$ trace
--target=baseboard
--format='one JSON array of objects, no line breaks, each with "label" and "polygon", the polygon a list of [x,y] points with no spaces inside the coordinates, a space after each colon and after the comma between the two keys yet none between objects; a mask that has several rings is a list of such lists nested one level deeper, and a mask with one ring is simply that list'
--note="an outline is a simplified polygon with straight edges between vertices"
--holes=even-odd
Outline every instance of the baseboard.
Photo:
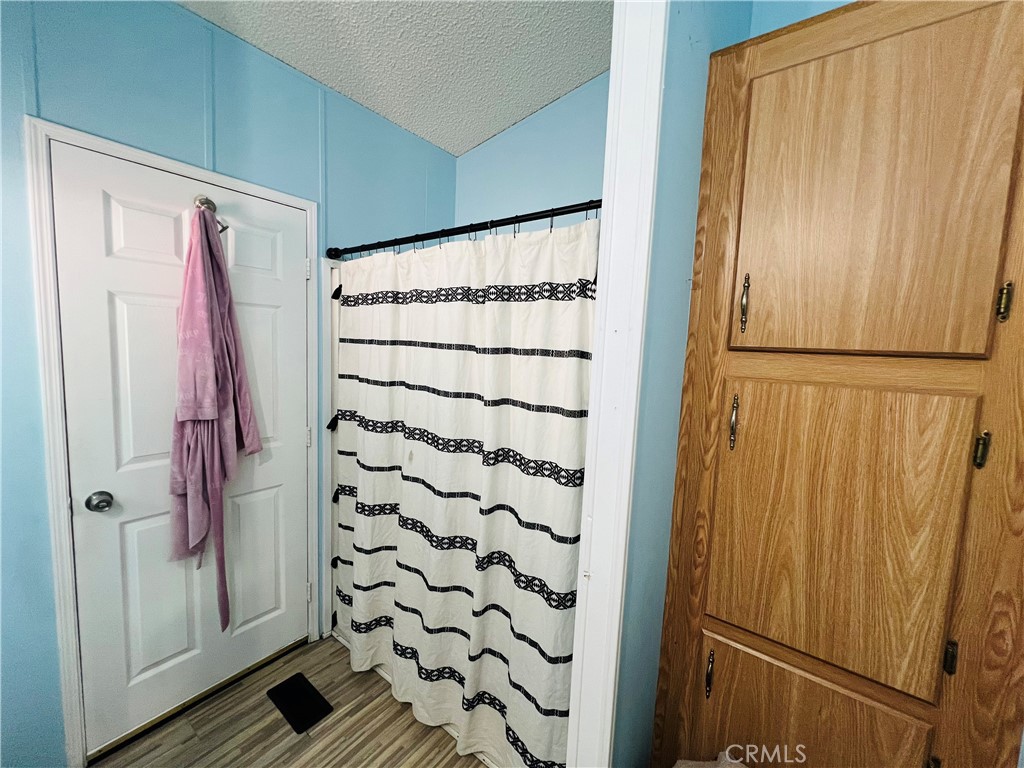
[{"label": "baseboard", "polygon": [[[389,672],[385,669],[384,665],[377,665],[372,669],[391,685],[393,681]],[[500,768],[482,753],[471,753],[488,768]],[[455,726],[451,724],[444,724],[440,726],[457,741],[459,737],[459,732]],[[351,648],[347,642],[336,632],[332,631],[331,635],[351,652]]]}]

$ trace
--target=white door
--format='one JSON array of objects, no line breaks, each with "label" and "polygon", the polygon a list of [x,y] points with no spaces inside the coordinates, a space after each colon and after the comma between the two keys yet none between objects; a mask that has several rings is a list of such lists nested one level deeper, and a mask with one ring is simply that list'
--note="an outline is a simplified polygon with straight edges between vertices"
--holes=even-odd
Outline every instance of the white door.
[{"label": "white door", "polygon": [[[302,210],[60,142],[50,144],[75,556],[88,752],[97,750],[307,634],[306,215]],[[240,457],[239,473],[225,493],[225,534],[232,621],[226,633],[219,630],[212,540],[201,570],[192,561],[169,562],[169,450],[176,382],[176,317],[194,196],[201,193],[213,199],[229,229],[222,235],[264,449],[254,457]],[[83,502],[94,491],[111,492],[115,501],[109,512],[88,511]]]}]

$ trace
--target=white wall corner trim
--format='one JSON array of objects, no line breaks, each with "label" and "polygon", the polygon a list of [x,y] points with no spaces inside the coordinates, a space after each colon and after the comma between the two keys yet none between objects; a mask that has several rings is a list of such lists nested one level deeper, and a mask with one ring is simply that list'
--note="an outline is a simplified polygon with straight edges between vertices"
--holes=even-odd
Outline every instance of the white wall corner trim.
[{"label": "white wall corner trim", "polygon": [[334,542],[334,506],[331,499],[334,488],[333,460],[335,454],[330,434],[325,432],[325,425],[334,412],[335,355],[338,345],[338,303],[330,298],[339,281],[337,268],[340,263],[320,258],[320,303],[319,322],[324,330],[320,352],[320,402],[319,423],[314,425],[314,443],[321,439],[324,444],[321,453],[321,506],[322,514],[321,529],[324,571],[320,597],[321,613],[321,636],[325,638],[335,634],[332,619],[334,602],[332,561]]},{"label": "white wall corner trim", "polygon": [[[75,768],[84,768],[86,761],[85,715],[78,626],[69,476],[69,457],[65,429],[64,393],[51,178],[51,142],[61,142],[147,166],[303,210],[307,220],[307,258],[316,264],[318,245],[318,212],[316,203],[130,147],[26,115],[25,126],[37,331],[42,389],[47,489],[55,595],[58,643],[67,764]],[[315,439],[307,451],[307,517],[308,543],[307,573],[315,596],[323,584],[330,581],[329,563],[320,563],[317,556],[319,494],[317,446]],[[318,349],[317,278],[307,281],[307,422],[312,430],[317,428],[319,382],[316,364]],[[308,637],[312,640],[320,636],[320,616],[315,599],[308,609]]]},{"label": "white wall corner trim", "polygon": [[58,643],[67,764],[76,768],[84,766],[86,761],[85,718],[78,626],[68,467],[69,458],[65,435],[63,403],[64,399],[52,197],[50,187],[50,124],[26,116],[25,131],[26,157],[29,175],[30,228],[33,251],[37,336],[40,358],[47,482]]},{"label": "white wall corner trim", "polygon": [[668,12],[668,0],[615,0],[597,299],[586,458],[586,468],[570,710],[567,765],[581,768],[609,766],[611,759],[637,425],[649,265],[651,252]]}]

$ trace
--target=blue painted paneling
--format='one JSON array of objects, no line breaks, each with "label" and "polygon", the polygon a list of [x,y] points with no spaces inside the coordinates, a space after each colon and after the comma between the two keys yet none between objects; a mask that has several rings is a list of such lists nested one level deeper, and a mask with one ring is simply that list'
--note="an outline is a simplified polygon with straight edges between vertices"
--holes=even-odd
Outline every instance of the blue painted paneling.
[{"label": "blue painted paneling", "polygon": [[458,158],[455,217],[460,224],[483,221],[531,211],[560,206],[601,197],[609,79],[606,73],[597,77]]},{"label": "blue painted paneling", "polygon": [[671,2],[665,68],[654,230],[648,289],[637,440],[613,752],[614,766],[647,766],[650,757],[673,498],[680,398],[688,320],[709,53],[747,38],[751,15],[751,2]]},{"label": "blue painted paneling", "polygon": [[0,2],[0,131],[2,135],[2,233],[0,345],[4,353],[0,373],[0,434],[0,480],[2,508],[2,544],[0,582],[2,684],[0,688],[0,766],[50,766],[64,764],[64,739],[55,634],[54,603],[43,456],[39,439],[42,423],[37,352],[36,348],[29,235],[25,223],[28,217],[22,130],[23,113],[35,110],[35,92],[31,5]]},{"label": "blue painted paneling", "polygon": [[34,4],[36,17],[39,117],[196,165],[208,167],[208,103],[209,75],[210,27],[168,5],[152,2],[42,2]]},{"label": "blue painted paneling", "polygon": [[[156,153],[314,200],[320,204],[321,240],[388,236],[452,224],[455,201],[455,158],[289,68],[176,5],[150,2],[0,3],[2,43],[2,286],[2,365],[0,469],[3,484],[2,549],[0,766],[63,765],[64,736],[59,684],[48,517],[43,462],[42,424],[22,128],[24,114],[31,114]],[[331,120],[325,121],[324,102],[331,104]]]},{"label": "blue painted paneling", "polygon": [[214,91],[214,148],[213,167],[218,172],[316,201],[320,195],[320,95],[322,87],[304,75],[259,51],[241,40],[226,34],[216,34],[213,41]]},{"label": "blue painted paneling", "polygon": [[754,37],[829,11],[847,3],[828,0],[754,0],[749,35]]},{"label": "blue painted paneling", "polygon": [[425,231],[451,225],[454,212],[454,197],[436,194],[445,189],[453,191],[455,159],[436,146],[424,151],[421,141],[405,130],[384,120],[373,112],[340,95],[328,93],[325,105],[325,119],[327,130],[327,226],[329,246],[342,247]]}]

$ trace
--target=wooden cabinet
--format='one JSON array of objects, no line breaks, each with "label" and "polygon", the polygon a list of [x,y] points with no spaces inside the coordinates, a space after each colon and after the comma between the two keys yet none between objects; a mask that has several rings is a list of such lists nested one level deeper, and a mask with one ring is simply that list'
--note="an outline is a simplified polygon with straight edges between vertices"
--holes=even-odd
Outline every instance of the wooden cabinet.
[{"label": "wooden cabinet", "polygon": [[[996,5],[883,37],[750,78],[749,107],[731,343],[734,347],[937,355],[986,355],[994,320],[991,310],[1005,246],[1004,231],[1014,145],[1020,121],[1022,67],[1018,8]],[[747,322],[742,324],[739,307],[747,282]]]},{"label": "wooden cabinet", "polygon": [[710,68],[694,278],[687,351],[653,758],[659,768],[682,757],[710,759],[732,743],[764,747],[746,765],[783,765],[801,745],[804,766],[920,766],[934,758],[944,766],[1016,766],[1024,702],[1024,306],[997,312],[1001,287],[1024,282],[1024,98],[1024,3],[885,2],[853,5],[713,55]]}]

